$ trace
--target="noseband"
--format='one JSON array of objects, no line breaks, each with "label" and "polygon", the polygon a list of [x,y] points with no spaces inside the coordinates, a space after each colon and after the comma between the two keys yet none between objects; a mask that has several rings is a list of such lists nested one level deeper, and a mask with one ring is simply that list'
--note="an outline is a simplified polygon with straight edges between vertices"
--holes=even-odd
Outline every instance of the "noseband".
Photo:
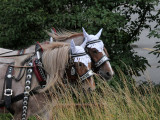
[{"label": "noseband", "polygon": [[[95,62],[95,67],[98,68],[105,62],[110,60],[106,55],[105,53],[105,55],[101,57],[98,61],[99,62]],[[96,40],[90,41],[86,43],[86,48],[84,49],[88,49],[87,48],[88,45],[100,42],[102,42],[102,40],[98,40],[100,39]],[[87,51],[88,50],[86,50],[86,51]]]},{"label": "noseband", "polygon": [[[92,70],[88,70],[86,73],[79,77],[81,79],[81,83],[82,82],[93,75],[94,75],[93,71]],[[85,52],[82,53],[72,54],[71,55],[71,59],[77,57],[84,56],[88,54]],[[76,71],[74,66],[72,66],[71,73],[72,73],[73,68],[76,73]],[[74,76],[76,74],[75,72]]]}]

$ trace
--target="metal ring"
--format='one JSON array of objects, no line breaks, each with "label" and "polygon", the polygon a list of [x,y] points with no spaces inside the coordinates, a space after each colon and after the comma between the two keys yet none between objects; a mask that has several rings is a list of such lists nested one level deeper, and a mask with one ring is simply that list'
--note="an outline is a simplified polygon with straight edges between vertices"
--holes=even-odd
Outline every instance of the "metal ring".
[{"label": "metal ring", "polygon": [[23,101],[23,105],[25,105],[25,106],[29,103],[27,101]]},{"label": "metal ring", "polygon": [[31,79],[31,75],[30,74],[26,76],[28,77],[26,78]]},{"label": "metal ring", "polygon": [[32,69],[28,69],[28,73],[32,73],[33,70]]},{"label": "metal ring", "polygon": [[30,80],[27,80],[26,83],[26,85],[30,85],[31,81],[30,83]]},{"label": "metal ring", "polygon": [[27,106],[23,106],[23,110],[27,110]]},{"label": "metal ring", "polygon": [[31,90],[30,89],[30,86],[26,86],[25,89],[27,91]]}]

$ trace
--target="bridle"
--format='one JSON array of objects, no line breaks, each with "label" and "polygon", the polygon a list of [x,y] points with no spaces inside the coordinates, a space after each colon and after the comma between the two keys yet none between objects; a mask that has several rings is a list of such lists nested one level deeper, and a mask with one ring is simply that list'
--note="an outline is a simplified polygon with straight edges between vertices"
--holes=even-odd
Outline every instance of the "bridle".
[{"label": "bridle", "polygon": [[[105,62],[110,60],[106,55],[105,53],[105,55],[101,57],[98,61],[99,62],[95,62],[95,64],[94,64],[96,68],[100,68],[103,63],[105,63]],[[103,41],[98,39],[96,40],[90,41],[86,43],[86,45],[85,49],[87,52],[88,53],[87,45],[88,47],[88,45],[100,42],[101,42]],[[103,52],[104,52],[104,51],[103,50]]]},{"label": "bridle", "polygon": [[[77,74],[76,69],[74,65],[73,60],[74,59],[77,57],[79,57],[87,55],[87,53],[86,52],[73,54],[73,53],[70,52],[71,59],[70,57],[69,63],[71,66],[71,75],[78,75],[81,81],[79,82],[84,82],[85,80],[95,74],[93,72],[92,70],[88,70],[87,72],[80,76]],[[71,50],[70,49],[70,51],[71,51]]]}]

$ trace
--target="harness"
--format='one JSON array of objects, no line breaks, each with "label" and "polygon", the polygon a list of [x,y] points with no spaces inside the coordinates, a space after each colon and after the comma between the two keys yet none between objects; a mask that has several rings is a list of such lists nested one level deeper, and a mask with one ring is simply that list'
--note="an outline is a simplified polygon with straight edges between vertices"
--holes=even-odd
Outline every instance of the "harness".
[{"label": "harness", "polygon": [[[95,66],[96,68],[100,68],[101,65],[105,62],[110,60],[106,55],[105,53],[105,55],[101,57],[98,61],[99,62],[95,62]],[[99,40],[95,40],[87,42],[86,45],[85,50],[88,51],[87,48],[88,45],[96,43],[103,41],[101,40],[97,39]]]},{"label": "harness", "polygon": [[[0,103],[0,107],[6,107],[7,110],[12,114],[14,114],[14,110],[11,108],[11,104],[18,101],[23,99],[22,114],[22,120],[26,120],[28,106],[29,96],[31,96],[38,93],[37,90],[40,89],[44,88],[46,84],[46,74],[44,70],[43,71],[43,67],[41,59],[42,54],[43,50],[40,45],[41,44],[37,43],[35,49],[35,51],[36,55],[34,55],[26,59],[22,64],[22,65],[26,64],[26,66],[24,67],[25,66],[20,67],[20,71],[17,78],[13,75],[14,71],[14,63],[9,64],[7,70],[5,77],[4,86],[5,86],[4,93],[4,101]],[[24,92],[18,95],[13,97],[12,94],[13,93],[12,86],[12,80],[16,80],[17,82],[21,80],[24,74],[23,72],[23,75],[21,75],[22,71],[23,68],[26,68],[26,76]],[[31,84],[33,71],[35,73],[35,77],[36,76],[39,83],[39,86],[31,90]],[[21,56],[19,54],[23,55],[24,51],[24,49],[22,52],[21,50],[17,56]],[[34,56],[36,56],[35,60],[34,57]],[[17,55],[12,55],[15,56]],[[2,97],[3,99],[3,96]]]},{"label": "harness", "polygon": [[[26,120],[28,106],[29,96],[31,96],[39,93],[38,92],[37,90],[42,89],[45,87],[46,83],[46,78],[47,80],[46,74],[43,68],[42,59],[43,50],[40,44],[38,43],[37,42],[35,49],[35,54],[25,60],[22,64],[23,65],[27,64],[25,65],[27,66],[20,66],[21,69],[20,70],[19,77],[17,77],[17,80],[13,74],[14,72],[14,63],[9,64],[8,67],[5,77],[4,87],[5,85],[4,92],[4,101],[0,103],[0,108],[5,107],[6,107],[8,111],[12,114],[14,114],[14,110],[11,108],[11,104],[12,104],[20,100],[23,100],[22,113],[22,120]],[[24,74],[25,73],[21,74],[23,68],[26,68],[26,75],[24,92],[18,95],[14,96],[11,95],[13,95],[12,84],[12,80],[16,80],[18,82],[23,76]],[[39,83],[39,86],[36,87],[31,90],[31,86],[33,71]],[[88,70],[84,75],[80,76],[80,78],[82,82],[86,79],[92,76],[93,74],[92,70]],[[80,53],[78,54],[71,54],[71,58],[82,56],[87,54],[85,53]],[[73,66],[72,67],[75,71],[75,67]],[[76,70],[74,74],[71,75],[76,75]],[[22,52],[18,52],[22,54],[23,56]],[[13,56],[17,56],[16,55],[13,55]],[[20,56],[21,55],[17,55],[18,56]],[[35,58],[33,57],[36,56]]]}]

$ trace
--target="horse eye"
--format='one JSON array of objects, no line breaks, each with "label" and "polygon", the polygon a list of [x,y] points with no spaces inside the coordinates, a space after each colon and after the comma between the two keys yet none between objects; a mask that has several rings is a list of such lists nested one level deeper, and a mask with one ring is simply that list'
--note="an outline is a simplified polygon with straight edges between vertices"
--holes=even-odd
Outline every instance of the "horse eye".
[{"label": "horse eye", "polygon": [[79,63],[79,66],[82,66],[82,63]]},{"label": "horse eye", "polygon": [[93,53],[97,53],[97,50],[94,50]]}]

